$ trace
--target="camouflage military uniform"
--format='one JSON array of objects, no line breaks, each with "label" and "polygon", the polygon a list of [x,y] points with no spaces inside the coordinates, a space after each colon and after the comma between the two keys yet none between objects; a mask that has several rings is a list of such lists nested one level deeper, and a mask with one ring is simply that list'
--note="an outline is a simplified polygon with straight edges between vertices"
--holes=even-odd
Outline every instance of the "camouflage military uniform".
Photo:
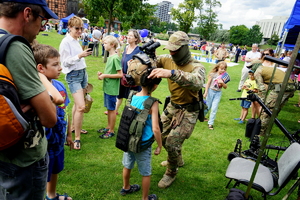
[{"label": "camouflage military uniform", "polygon": [[[205,69],[200,62],[190,57],[189,58],[185,65],[177,65],[174,61],[171,55],[162,55],[157,57],[157,67],[172,70],[172,76],[168,80],[168,84],[171,95],[171,101],[167,106],[162,115],[161,120],[163,124],[162,141],[164,147],[168,153],[168,166],[165,174],[173,178],[177,173],[178,164],[181,160],[181,150],[184,140],[189,138],[191,135],[197,120],[199,112],[198,95],[199,90],[201,89],[205,80]],[[180,45],[184,45],[188,44],[188,37],[184,32],[178,31],[171,36],[168,45],[165,47],[172,51],[176,51]],[[178,35],[174,38],[173,36],[174,34]],[[181,42],[177,40],[181,38]]]},{"label": "camouflage military uniform", "polygon": [[[261,65],[257,69],[254,74],[257,84],[259,92],[258,95],[265,104],[271,111],[274,109],[278,95],[280,90],[280,86],[283,81],[285,74],[286,73],[278,69],[275,72],[272,82],[275,86],[270,86],[269,93],[266,97],[267,88],[265,84],[269,84],[272,76],[273,71],[274,67],[265,67]],[[292,80],[289,80],[286,90],[282,98],[278,113],[279,113],[281,109],[288,100],[288,99],[294,95],[295,87]],[[262,123],[261,124],[261,129],[260,133],[263,137],[265,134],[270,117],[266,112],[262,112],[261,116],[260,117]]]}]

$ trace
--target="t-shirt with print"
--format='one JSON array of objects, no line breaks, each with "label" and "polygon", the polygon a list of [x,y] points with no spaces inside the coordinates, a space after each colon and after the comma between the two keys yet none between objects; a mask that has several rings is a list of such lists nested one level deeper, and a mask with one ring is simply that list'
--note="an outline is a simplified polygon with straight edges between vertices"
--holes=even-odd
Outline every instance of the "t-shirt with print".
[{"label": "t-shirt with print", "polygon": [[[256,80],[247,79],[244,84],[246,86],[251,90],[256,89],[257,89],[257,87]],[[246,93],[250,90],[243,89],[243,91],[241,97],[243,98],[248,96],[248,93]]]},{"label": "t-shirt with print", "polygon": [[[116,96],[119,94],[120,80],[119,78],[104,78],[103,84],[103,88],[104,92],[105,93],[109,95]],[[115,54],[109,57],[108,57],[104,72],[104,74],[117,74],[118,69],[119,70],[122,70],[121,63],[121,61],[118,55],[119,54]]]},{"label": "t-shirt with print", "polygon": [[52,128],[46,128],[46,135],[48,142],[48,149],[49,157],[52,158],[57,155],[63,150],[66,137],[68,120],[67,111],[67,107],[70,102],[67,93],[65,86],[61,82],[56,80],[52,80],[52,82],[53,86],[57,89],[63,98],[64,99],[64,103],[60,105],[56,106],[57,120],[56,125]]}]

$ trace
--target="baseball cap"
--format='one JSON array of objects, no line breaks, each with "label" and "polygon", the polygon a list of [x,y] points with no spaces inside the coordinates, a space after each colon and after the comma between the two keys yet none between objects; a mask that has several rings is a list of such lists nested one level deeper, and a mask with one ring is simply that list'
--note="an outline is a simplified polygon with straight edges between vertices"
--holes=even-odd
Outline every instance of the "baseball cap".
[{"label": "baseball cap", "polygon": [[181,46],[189,44],[189,38],[187,34],[185,32],[181,31],[176,31],[178,32],[173,33],[170,37],[168,41],[168,43],[165,47],[164,49],[168,49],[172,51],[174,51],[178,50]]},{"label": "baseball cap", "polygon": [[54,12],[50,10],[47,4],[46,0],[1,0],[1,2],[8,2],[25,3],[30,4],[39,5],[45,10],[49,18],[59,19],[57,18],[59,18]]}]

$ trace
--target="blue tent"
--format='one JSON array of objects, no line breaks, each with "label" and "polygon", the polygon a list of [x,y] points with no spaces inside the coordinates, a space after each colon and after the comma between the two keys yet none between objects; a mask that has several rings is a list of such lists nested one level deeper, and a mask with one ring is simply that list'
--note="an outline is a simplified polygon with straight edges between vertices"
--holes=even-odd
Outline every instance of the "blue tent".
[{"label": "blue tent", "polygon": [[[73,17],[73,16],[77,16],[73,13],[72,14],[66,17],[61,19],[59,25],[59,29],[58,33],[61,34],[66,34],[67,30],[68,24],[69,19]],[[84,28],[88,29],[89,26],[88,23],[84,23]]]},{"label": "blue tent", "polygon": [[281,48],[282,49],[292,50],[294,48],[298,35],[300,31],[300,0],[296,0],[294,7],[289,18],[285,24],[282,31],[281,38],[278,44]]},{"label": "blue tent", "polygon": [[72,17],[76,15],[73,13],[72,14],[66,17],[61,19],[61,20],[63,23],[67,23],[71,17],[72,19]]}]

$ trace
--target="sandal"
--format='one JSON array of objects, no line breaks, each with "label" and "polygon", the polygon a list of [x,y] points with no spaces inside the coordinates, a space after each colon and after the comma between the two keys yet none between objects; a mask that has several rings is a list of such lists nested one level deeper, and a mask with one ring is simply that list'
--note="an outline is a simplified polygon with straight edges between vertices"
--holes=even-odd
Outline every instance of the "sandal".
[{"label": "sandal", "polygon": [[80,142],[80,140],[74,140],[74,149],[78,150],[82,149],[79,147],[81,147]]},{"label": "sandal", "polygon": [[[81,129],[81,134],[87,134],[89,132],[87,130]],[[72,130],[72,133],[75,133],[75,130]]]},{"label": "sandal", "polygon": [[121,189],[120,194],[124,196],[124,195],[134,193],[132,192],[136,192],[140,190],[140,186],[137,184],[133,184],[135,185],[130,185],[130,189],[127,190],[123,188]]},{"label": "sandal", "polygon": [[63,194],[65,195],[61,195],[57,193],[56,192],[56,197],[52,198],[50,198],[47,196],[46,195],[46,200],[59,200],[59,197],[62,196],[64,197],[64,200],[72,200],[72,198],[67,195],[69,194],[65,193]]},{"label": "sandal", "polygon": [[208,125],[208,127],[210,130],[214,130],[213,125]]},{"label": "sandal", "polygon": [[148,200],[158,200],[158,198],[156,194],[150,194],[152,195],[148,195]]}]

